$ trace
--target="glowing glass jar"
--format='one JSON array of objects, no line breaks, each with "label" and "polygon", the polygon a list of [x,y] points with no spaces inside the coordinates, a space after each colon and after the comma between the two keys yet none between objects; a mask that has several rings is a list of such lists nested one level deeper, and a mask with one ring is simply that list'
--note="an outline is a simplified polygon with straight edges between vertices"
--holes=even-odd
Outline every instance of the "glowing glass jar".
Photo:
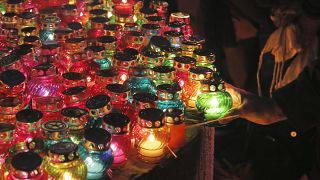
[{"label": "glowing glass jar", "polygon": [[27,27],[35,27],[36,25],[36,14],[35,14],[31,12],[22,12],[18,14],[18,27],[19,31],[24,28]]},{"label": "glowing glass jar", "polygon": [[81,73],[73,72],[69,72],[62,74],[63,82],[63,84],[66,89],[69,88],[77,86],[85,86],[86,84],[85,78]]},{"label": "glowing glass jar", "polygon": [[185,84],[182,89],[182,99],[188,107],[193,108],[197,107],[196,106],[196,101],[198,96],[201,92],[201,88],[200,90],[202,80],[208,79],[213,76],[213,72],[211,69],[204,67],[200,66],[196,66],[189,69],[189,79]]},{"label": "glowing glass jar", "polygon": [[41,136],[41,124],[42,120],[41,120],[43,116],[42,112],[34,109],[26,109],[19,111],[16,115],[16,125],[15,138],[17,142],[24,142],[29,141],[34,138],[40,138]]},{"label": "glowing glass jar", "polygon": [[123,2],[115,5],[113,8],[115,15],[115,19],[116,23],[122,24],[130,22],[134,22],[133,17],[133,15],[132,17],[134,11],[133,4],[131,3],[129,3],[125,0],[123,0]]},{"label": "glowing glass jar", "polygon": [[0,111],[1,109],[0,116],[0,121],[6,123],[14,124],[16,123],[16,119],[15,117],[16,113],[24,108],[24,104],[22,99],[18,97],[4,97],[0,98]]},{"label": "glowing glass jar", "polygon": [[85,107],[85,104],[89,96],[87,89],[85,86],[77,86],[66,89],[61,93],[65,96],[63,98],[64,104],[66,107],[75,106],[83,108]]},{"label": "glowing glass jar", "polygon": [[174,82],[175,78],[175,68],[170,66],[157,66],[153,68],[152,69],[152,77],[153,81],[157,87],[162,84],[170,84]]},{"label": "glowing glass jar", "polygon": [[128,155],[131,148],[131,138],[129,132],[129,126],[130,120],[126,115],[119,113],[110,113],[103,118],[104,123],[103,124],[103,128],[110,132],[112,135],[111,145],[110,146],[113,151],[114,157],[113,163],[111,168],[114,169],[122,167],[125,165],[128,159]]},{"label": "glowing glass jar", "polygon": [[75,144],[71,142],[60,142],[58,143],[53,145],[49,147],[48,162],[44,165],[45,169],[48,173],[49,177],[49,179],[70,179],[85,180],[87,175],[87,167],[85,163],[79,157],[78,146]]},{"label": "glowing glass jar", "polygon": [[63,99],[60,97],[52,97],[48,96],[50,97],[36,97],[35,100],[37,102],[36,105],[36,109],[41,111],[43,114],[42,122],[45,122],[51,120],[56,120],[60,118],[60,110],[62,109],[63,105]]},{"label": "glowing glass jar", "polygon": [[63,46],[63,51],[60,56],[61,58],[60,63],[69,71],[74,64],[81,63],[79,62],[87,59],[87,56],[85,52],[84,51],[86,44],[85,39],[83,38],[68,38],[70,39],[66,39],[65,43]]},{"label": "glowing glass jar", "polygon": [[[15,143],[14,140],[15,126],[11,124],[7,123],[0,123],[0,134],[1,132],[0,139],[0,173],[5,167],[5,161],[9,153],[9,150],[11,146]],[[0,176],[1,178],[1,174]]]},{"label": "glowing glass jar", "polygon": [[164,58],[160,52],[150,51],[143,51],[142,53],[141,60],[142,64],[143,64],[149,68],[153,68],[153,67],[162,65]]},{"label": "glowing glass jar", "polygon": [[166,28],[166,24],[165,17],[161,16],[149,16],[145,19],[147,19],[147,23],[150,24],[156,24],[160,26],[160,34],[164,34],[162,33],[164,32]]},{"label": "glowing glass jar", "polygon": [[118,24],[108,24],[104,26],[105,35],[108,36],[113,36],[117,38],[117,42],[118,46],[120,44],[123,33],[123,29],[122,25]]},{"label": "glowing glass jar", "polygon": [[89,42],[95,42],[98,37],[106,35],[104,29],[104,25],[108,23],[109,21],[109,19],[105,17],[95,17],[91,19],[91,28],[87,33],[87,37],[89,38]]},{"label": "glowing glass jar", "polygon": [[21,61],[26,68],[27,71],[27,75],[30,75],[31,69],[32,67],[37,65],[38,62],[36,60],[37,56],[35,50],[36,52],[36,48],[32,47],[34,46],[30,44],[19,45],[19,52],[18,52],[20,56]]},{"label": "glowing glass jar", "polygon": [[139,31],[128,31],[122,39],[122,49],[127,48],[133,48],[139,51],[143,48],[146,43],[147,45],[147,38],[144,33],[143,33]]},{"label": "glowing glass jar", "polygon": [[67,39],[71,38],[71,36],[72,30],[68,28],[57,28],[59,29],[55,29],[54,32],[54,40],[58,43],[62,45],[64,45]]},{"label": "glowing glass jar", "polygon": [[224,83],[222,79],[218,77],[217,77],[202,81],[201,88],[201,93],[197,98],[196,104],[199,111],[203,113],[205,121],[206,120],[212,120],[217,119],[226,115],[228,111],[232,108],[233,103],[231,95],[225,90],[225,88]]},{"label": "glowing glass jar", "polygon": [[170,47],[170,43],[165,37],[161,36],[152,36],[150,40],[148,45],[144,48],[143,47],[143,51],[147,51],[162,52],[162,49],[168,47]]},{"label": "glowing glass jar", "polygon": [[199,49],[201,49],[203,42],[204,44],[204,39],[203,39],[199,37],[198,37],[193,36],[188,39],[183,40],[181,44],[182,51],[182,55],[184,56],[188,56],[193,57],[193,54],[194,50]]},{"label": "glowing glass jar", "polygon": [[39,36],[43,44],[49,44],[54,43],[54,30],[59,27],[60,19],[57,17],[45,17],[45,18],[41,20],[42,27],[40,31],[39,32]]},{"label": "glowing glass jar", "polygon": [[26,80],[26,76],[25,78],[24,74],[17,70],[7,70],[0,73],[0,92],[5,94],[7,96],[14,96],[12,97],[20,96],[24,93],[26,85],[25,80]]},{"label": "glowing glass jar", "polygon": [[176,13],[171,13],[170,15],[169,22],[180,21],[178,22],[183,22],[187,25],[182,29],[182,33],[183,32],[185,37],[190,37],[193,33],[192,26],[191,28],[190,21],[190,15],[186,13],[180,12],[174,12]]},{"label": "glowing glass jar", "polygon": [[80,22],[69,22],[68,24],[67,22],[67,27],[71,29],[73,32],[71,33],[71,37],[74,38],[86,38],[87,35],[85,29]]},{"label": "glowing glass jar", "polygon": [[17,14],[13,12],[7,12],[3,15],[2,16],[2,26],[4,29],[15,28],[17,27]]},{"label": "glowing glass jar", "polygon": [[147,108],[139,112],[139,116],[138,123],[133,130],[133,134],[138,155],[138,158],[145,162],[152,163],[158,163],[164,156],[166,152],[165,148],[167,147],[169,139],[169,130],[165,124],[164,113],[162,110],[153,108]]},{"label": "glowing glass jar", "polygon": [[105,48],[106,58],[108,59],[112,59],[112,58],[116,51],[117,45],[117,38],[113,36],[102,36],[97,38],[97,45],[100,46],[106,47]]},{"label": "glowing glass jar", "polygon": [[[4,80],[8,78],[7,76],[12,74],[18,78],[17,80],[13,80],[13,82],[8,82],[8,85],[16,85],[18,86],[14,88],[22,88],[24,87],[23,82],[20,82],[23,78],[24,75],[24,79],[28,79],[30,76],[29,68],[23,64],[23,63],[20,57],[21,57],[19,50],[13,50],[10,55],[7,55],[2,58],[1,59],[1,67],[0,69],[2,72]],[[15,84],[19,82],[21,83],[22,83],[21,86],[19,84]],[[17,72],[20,71],[21,73]],[[8,70],[7,72],[5,71]]]},{"label": "glowing glass jar", "polygon": [[62,26],[65,27],[67,26],[67,23],[72,22],[78,22],[80,20],[79,15],[79,13],[77,9],[76,5],[68,4],[66,4],[62,6],[62,13],[60,17],[61,18]]},{"label": "glowing glass jar", "polygon": [[[186,23],[185,22],[177,21],[173,21],[168,23],[168,29],[166,30],[171,31],[173,31],[181,33],[183,33],[186,26]],[[183,37],[186,38],[186,36]]]},{"label": "glowing glass jar", "polygon": [[69,71],[72,72],[76,72],[80,73],[84,75],[86,80],[86,85],[88,88],[92,87],[95,83],[96,72],[100,69],[100,65],[96,62],[91,60],[87,60],[85,57],[85,59],[81,59],[78,61],[74,62],[72,66]]},{"label": "glowing glass jar", "polygon": [[94,60],[96,62],[100,65],[100,69],[102,70],[106,69],[110,69],[111,67],[111,60],[107,59],[105,49],[105,47],[101,46],[88,46],[85,50],[87,54],[87,58],[90,59]]},{"label": "glowing glass jar", "polygon": [[176,70],[176,79],[180,87],[182,88],[188,80],[189,78],[189,70],[190,68],[195,66],[196,62],[197,61],[193,58],[186,56],[176,56],[174,59],[174,66]]},{"label": "glowing glass jar", "polygon": [[48,174],[41,166],[43,160],[42,159],[37,153],[31,152],[21,152],[23,153],[19,153],[14,156],[13,157],[11,163],[11,169],[7,177],[7,180],[47,180],[48,178]]},{"label": "glowing glass jar", "polygon": [[106,93],[106,88],[105,90],[106,85],[114,83],[118,83],[119,81],[119,72],[114,69],[108,69],[106,70],[101,70],[97,71],[96,76],[95,84],[92,88],[92,94],[98,94],[102,93],[102,94]]},{"label": "glowing glass jar", "polygon": [[54,43],[46,45],[43,45],[41,48],[41,56],[39,56],[38,60],[39,64],[44,63],[50,63],[57,68],[58,71],[55,73],[60,77],[62,77],[60,76],[68,70],[65,69],[67,68],[63,66],[64,64],[63,59],[61,59],[62,55],[61,45],[55,42]]},{"label": "glowing glass jar", "polygon": [[88,112],[87,110],[77,107],[66,107],[61,110],[62,120],[68,124],[70,132],[69,131],[69,136],[71,141],[76,144],[79,144],[82,140],[84,135],[86,120]]},{"label": "glowing glass jar", "polygon": [[162,53],[164,56],[165,57],[163,62],[162,65],[167,66],[172,66],[173,68],[174,64],[174,58],[178,56],[181,56],[182,50],[181,48],[169,47],[165,47],[163,48],[162,49]]},{"label": "glowing glass jar", "polygon": [[130,77],[124,84],[130,87],[131,93],[131,95],[133,95],[139,92],[142,92],[154,94],[156,93],[156,88],[154,82],[148,77],[149,71],[149,70],[146,66],[140,65],[132,67],[129,68],[129,75]]},{"label": "glowing glass jar", "polygon": [[162,17],[166,17],[167,16],[168,6],[169,6],[168,2],[159,0],[153,0],[152,2],[151,0],[150,6],[158,11],[158,15]]},{"label": "glowing glass jar", "polygon": [[86,129],[84,136],[83,144],[79,144],[80,150],[80,156],[83,160],[87,167],[88,172],[87,175],[87,179],[103,179],[107,178],[107,170],[111,167],[114,158],[112,149],[110,147],[111,135],[107,130],[100,128],[91,128],[87,130]]},{"label": "glowing glass jar", "polygon": [[164,111],[168,109],[172,109],[176,108],[181,110],[184,111],[184,104],[182,100],[181,99],[181,88],[176,84],[163,84],[158,86],[157,87],[158,92],[157,90],[158,99],[157,108],[164,110]]},{"label": "glowing glass jar", "polygon": [[95,17],[102,17],[107,18],[107,11],[103,9],[95,8],[93,9],[92,9],[86,12],[87,14],[89,11],[89,19],[87,23],[86,21],[87,27],[86,25],[87,29],[91,29],[91,19]]},{"label": "glowing glass jar", "polygon": [[141,29],[142,32],[145,33],[145,34],[148,38],[149,42],[152,36],[156,36],[160,35],[160,31],[161,27],[157,24],[142,24]]},{"label": "glowing glass jar", "polygon": [[193,55],[193,56],[196,60],[196,66],[200,66],[207,67],[213,70],[213,71],[217,71],[216,68],[213,63],[215,62],[215,54],[212,52],[206,49],[201,48],[203,49],[198,49],[194,50]]},{"label": "glowing glass jar", "polygon": [[132,105],[128,102],[130,90],[128,86],[122,84],[118,84],[116,83],[114,84],[110,84],[106,85],[107,94],[110,98],[111,96],[111,104],[114,110],[116,110],[125,114],[127,114],[129,110],[130,113],[131,106]]},{"label": "glowing glass jar", "polygon": [[170,135],[170,139],[168,145],[171,149],[178,149],[182,147],[184,145],[185,141],[185,132],[184,115],[183,110],[174,108],[172,109],[167,109],[165,112],[165,120],[166,124],[169,129]]},{"label": "glowing glass jar", "polygon": [[113,62],[115,69],[119,74],[119,83],[121,84],[125,82],[125,81],[129,79],[129,69],[131,66],[135,66],[137,64],[136,60],[136,56],[131,55],[127,53],[126,53],[119,52],[115,54],[113,58]]},{"label": "glowing glass jar", "polygon": [[46,150],[48,150],[50,146],[59,142],[66,142],[70,141],[69,138],[69,129],[68,124],[62,121],[58,120],[52,120],[50,121],[44,122],[41,127],[42,133],[42,138],[44,141]]},{"label": "glowing glass jar", "polygon": [[110,100],[111,100],[109,96],[103,94],[99,94],[92,97],[86,101],[86,108],[88,109],[89,113],[89,114],[87,118],[87,122],[86,126],[89,127],[101,127],[102,123],[102,119],[104,115],[109,114],[112,110],[112,106]]},{"label": "glowing glass jar", "polygon": [[140,26],[143,24],[144,24],[149,20],[145,19],[150,16],[156,16],[158,12],[157,11],[156,9],[150,8],[146,6],[145,6],[140,9],[140,13],[138,15],[136,23]]},{"label": "glowing glass jar", "polygon": [[181,47],[181,43],[184,37],[182,32],[172,31],[168,31],[164,32],[164,37],[166,37],[170,42],[172,47],[179,48]]}]

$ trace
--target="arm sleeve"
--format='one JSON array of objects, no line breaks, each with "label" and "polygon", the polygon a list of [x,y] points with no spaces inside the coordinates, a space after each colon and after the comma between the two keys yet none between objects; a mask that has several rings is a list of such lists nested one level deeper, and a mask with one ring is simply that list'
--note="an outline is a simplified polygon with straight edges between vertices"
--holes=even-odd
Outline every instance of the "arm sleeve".
[{"label": "arm sleeve", "polygon": [[320,124],[320,90],[319,86],[320,82],[320,68],[314,68],[311,73],[310,69],[305,69],[296,80],[284,87],[278,90],[273,93],[273,97],[276,102],[279,106],[283,112],[297,129],[301,131],[306,131]]}]

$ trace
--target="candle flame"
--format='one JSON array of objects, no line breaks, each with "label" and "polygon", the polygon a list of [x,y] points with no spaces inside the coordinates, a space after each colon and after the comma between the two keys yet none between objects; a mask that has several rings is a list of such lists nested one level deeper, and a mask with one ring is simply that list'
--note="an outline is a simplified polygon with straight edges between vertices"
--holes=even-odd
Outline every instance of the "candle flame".
[{"label": "candle flame", "polygon": [[154,134],[150,134],[148,137],[148,140],[152,142],[156,141],[155,140]]},{"label": "candle flame", "polygon": [[127,0],[122,0],[122,3],[126,4],[127,2]]},{"label": "candle flame", "polygon": [[63,179],[66,180],[72,180],[71,174],[69,172],[65,172],[63,176]]}]

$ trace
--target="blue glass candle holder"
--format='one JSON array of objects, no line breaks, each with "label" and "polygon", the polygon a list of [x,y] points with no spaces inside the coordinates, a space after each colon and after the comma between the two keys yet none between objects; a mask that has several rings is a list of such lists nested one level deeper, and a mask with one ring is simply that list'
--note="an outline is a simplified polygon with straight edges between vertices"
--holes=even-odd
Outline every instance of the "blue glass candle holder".
[{"label": "blue glass candle holder", "polygon": [[185,107],[183,102],[181,99],[181,89],[179,85],[177,84],[164,84],[157,86],[158,104],[158,109],[163,109],[161,110],[165,111],[169,109],[179,109],[183,111]]},{"label": "blue glass candle holder", "polygon": [[42,43],[45,44],[50,44],[54,43],[54,31],[58,26],[61,20],[57,17],[53,16],[48,16],[50,17],[45,17],[42,21],[42,28],[39,32],[39,36]]}]

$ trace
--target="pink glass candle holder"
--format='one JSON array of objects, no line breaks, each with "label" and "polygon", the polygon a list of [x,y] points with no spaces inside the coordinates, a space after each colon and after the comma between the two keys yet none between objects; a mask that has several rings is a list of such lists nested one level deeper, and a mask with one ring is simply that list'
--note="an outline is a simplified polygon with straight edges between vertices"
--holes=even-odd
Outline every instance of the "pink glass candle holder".
[{"label": "pink glass candle holder", "polygon": [[26,77],[20,71],[16,70],[7,70],[0,73],[0,92],[5,94],[8,96],[20,96],[24,93],[26,85],[25,81],[26,79]]},{"label": "pink glass candle holder", "polygon": [[16,126],[15,137],[18,143],[19,142],[28,142],[32,140],[34,138],[40,138],[41,136],[41,124],[43,115],[42,112],[34,109],[26,109],[19,111],[16,115]]},{"label": "pink glass candle holder", "polygon": [[63,101],[61,97],[37,97],[35,98],[36,104],[36,109],[41,111],[43,114],[42,122],[45,122],[51,120],[56,120],[60,119],[60,110],[62,109],[63,105]]},{"label": "pink glass candle holder", "polygon": [[110,132],[112,135],[111,145],[110,146],[113,151],[114,156],[114,160],[111,168],[114,169],[122,167],[125,165],[128,159],[128,155],[131,148],[131,140],[129,132],[129,126],[130,120],[126,115],[119,113],[111,113],[103,117],[103,128]]},{"label": "pink glass candle holder", "polygon": [[61,93],[65,96],[63,98],[64,104],[66,107],[75,106],[83,108],[85,107],[84,105],[89,96],[88,91],[87,93],[87,88],[84,86],[77,86],[66,89]]},{"label": "pink glass candle holder", "polygon": [[125,81],[129,79],[129,68],[130,66],[134,66],[137,64],[136,59],[136,57],[127,53],[123,53],[119,52],[120,53],[116,53],[113,58],[113,62],[115,69],[115,70],[119,72],[119,83],[121,84],[125,82]]},{"label": "pink glass candle holder", "polygon": [[[19,71],[24,75],[25,79],[28,79],[30,77],[29,70],[23,63],[20,57],[20,53],[22,53],[18,51],[20,50],[15,50],[11,52],[11,54],[4,56],[1,60],[1,66],[0,70],[2,71],[11,70],[6,73],[13,73],[19,76],[21,81],[22,76],[21,78],[18,72],[17,74],[17,71]],[[11,84],[10,82],[9,84]]]},{"label": "pink glass candle holder", "polygon": [[174,58],[174,66],[176,69],[176,78],[180,87],[182,88],[184,85],[187,80],[188,82],[189,74],[189,70],[190,68],[195,66],[196,62],[197,61],[193,58],[186,56],[178,56]]},{"label": "pink glass candle holder", "polygon": [[32,67],[37,65],[38,62],[35,60],[36,54],[36,49],[32,46],[34,45],[29,44],[19,45],[20,58],[22,62],[26,67],[28,70],[28,77],[30,76],[31,70]]},{"label": "pink glass candle holder", "polygon": [[23,99],[19,97],[4,97],[0,98],[0,109],[1,111],[0,116],[1,122],[13,124],[17,123],[16,122],[15,114],[19,111],[23,109],[25,104],[23,101]]},{"label": "pink glass candle holder", "polygon": [[62,79],[63,83],[63,84],[66,89],[69,88],[77,86],[86,86],[86,83],[84,75],[80,74],[82,73],[72,72],[67,72],[62,75],[63,81]]},{"label": "pink glass candle holder", "polygon": [[66,4],[67,5],[63,5],[62,15],[60,17],[62,21],[62,26],[65,27],[67,26],[67,23],[72,22],[78,22],[79,20],[79,13],[77,9],[76,5]]},{"label": "pink glass candle holder", "polygon": [[96,72],[100,69],[100,65],[98,63],[91,60],[84,59],[73,63],[72,67],[70,67],[69,71],[72,72],[77,72],[82,74],[85,76],[86,82],[88,88],[92,87],[95,83]]}]

